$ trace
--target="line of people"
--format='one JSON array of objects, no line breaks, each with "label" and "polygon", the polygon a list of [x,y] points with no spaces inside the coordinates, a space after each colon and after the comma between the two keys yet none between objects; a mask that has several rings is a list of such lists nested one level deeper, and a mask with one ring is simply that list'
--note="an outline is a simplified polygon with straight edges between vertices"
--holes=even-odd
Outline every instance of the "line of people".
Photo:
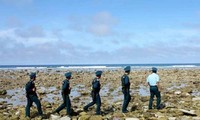
[{"label": "line of people", "polygon": [[[33,102],[36,104],[38,111],[39,115],[42,116],[43,116],[43,112],[41,108],[41,104],[36,92],[36,89],[34,81],[36,80],[36,73],[31,73],[30,76],[30,81],[26,84],[25,88],[26,90],[27,104],[25,110],[25,115],[26,117],[30,117],[30,107],[32,106]],[[160,93],[159,77],[157,73],[157,68],[153,67],[152,70],[152,74],[151,74],[147,77],[146,81],[150,87],[150,94],[149,105],[149,109],[152,109],[152,107],[154,96],[158,97],[157,98],[157,103],[156,108],[159,109],[160,109],[161,96]],[[83,108],[84,111],[88,111],[88,108],[96,104],[96,115],[100,115],[101,113],[101,98],[99,93],[101,88],[100,79],[101,79],[102,71],[96,71],[96,76],[92,81],[92,85],[91,90],[92,88],[91,94],[92,98],[92,102],[91,102],[85,106]],[[71,110],[70,92],[71,92],[70,81],[72,74],[71,72],[69,72],[65,73],[65,79],[62,84],[62,94],[63,102],[56,110],[52,112],[52,114],[57,113],[58,115],[60,111],[65,108],[68,116],[71,116],[72,111]],[[122,112],[125,113],[129,112],[127,109],[129,103],[131,99],[130,90],[130,84],[129,75],[131,71],[131,67],[130,66],[126,66],[124,69],[124,74],[121,78],[122,91],[124,95],[124,98],[122,108]]]}]

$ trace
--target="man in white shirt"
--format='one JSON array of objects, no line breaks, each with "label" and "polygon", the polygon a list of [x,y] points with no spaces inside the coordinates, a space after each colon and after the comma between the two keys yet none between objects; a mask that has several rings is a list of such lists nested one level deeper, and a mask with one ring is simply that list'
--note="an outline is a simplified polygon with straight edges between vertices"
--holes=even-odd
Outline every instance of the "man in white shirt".
[{"label": "man in white shirt", "polygon": [[160,109],[159,105],[160,106],[161,99],[160,90],[159,81],[159,77],[157,73],[157,68],[153,67],[152,70],[152,74],[150,74],[147,78],[147,82],[150,87],[150,96],[149,105],[149,109],[152,109],[153,100],[155,95],[156,95],[157,101],[157,103],[156,108],[159,109]]}]

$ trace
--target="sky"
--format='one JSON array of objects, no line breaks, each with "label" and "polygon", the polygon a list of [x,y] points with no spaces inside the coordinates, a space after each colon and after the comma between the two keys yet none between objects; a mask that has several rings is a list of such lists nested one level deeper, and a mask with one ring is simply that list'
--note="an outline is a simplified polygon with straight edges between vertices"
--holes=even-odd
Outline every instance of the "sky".
[{"label": "sky", "polygon": [[40,64],[143,64],[166,63],[199,63],[200,57],[200,0],[112,0],[29,0],[0,0],[0,65],[27,65],[31,64],[35,65]]}]

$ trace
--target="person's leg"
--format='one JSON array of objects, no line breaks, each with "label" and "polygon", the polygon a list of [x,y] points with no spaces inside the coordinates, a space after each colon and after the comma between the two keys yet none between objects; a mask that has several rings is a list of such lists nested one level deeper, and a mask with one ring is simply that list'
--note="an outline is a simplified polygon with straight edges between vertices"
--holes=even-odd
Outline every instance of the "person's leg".
[{"label": "person's leg", "polygon": [[128,95],[126,91],[123,91],[124,96],[124,100],[122,110],[122,112],[127,112],[127,106],[128,100],[128,98],[129,100]]},{"label": "person's leg", "polygon": [[150,94],[149,105],[149,109],[152,109],[152,106],[154,98],[155,93],[154,90],[155,92],[154,87],[150,87]]},{"label": "person's leg", "polygon": [[161,96],[159,90],[158,92],[158,88],[156,91],[156,95],[157,101],[156,108],[159,109],[160,107],[159,108],[161,101]]},{"label": "person's leg", "polygon": [[85,106],[84,105],[84,110],[86,110],[87,111],[89,107],[93,106],[96,102],[96,99],[94,102],[94,100],[88,104]]},{"label": "person's leg", "polygon": [[63,109],[66,107],[66,100],[64,96],[65,95],[62,95],[63,101],[63,103],[52,113],[58,113]]},{"label": "person's leg", "polygon": [[33,102],[31,100],[27,95],[27,104],[25,110],[25,115],[26,117],[30,117],[30,107],[31,107]]},{"label": "person's leg", "polygon": [[96,103],[97,107],[96,110],[96,114],[99,115],[101,114],[101,108],[100,110],[101,104],[101,99],[99,94],[97,94],[96,97]]},{"label": "person's leg", "polygon": [[126,110],[131,99],[131,96],[129,91],[127,94],[127,99],[126,108]]},{"label": "person's leg", "polygon": [[69,95],[66,95],[66,110],[68,115],[71,115],[71,105]]},{"label": "person's leg", "polygon": [[36,97],[35,95],[31,97],[32,101],[36,104],[39,115],[43,115],[43,114],[40,101],[37,96]]},{"label": "person's leg", "polygon": [[84,106],[83,110],[84,109],[86,111],[87,111],[89,107],[93,106],[96,102],[96,98],[95,95],[92,95],[92,103],[91,101],[88,105]]}]

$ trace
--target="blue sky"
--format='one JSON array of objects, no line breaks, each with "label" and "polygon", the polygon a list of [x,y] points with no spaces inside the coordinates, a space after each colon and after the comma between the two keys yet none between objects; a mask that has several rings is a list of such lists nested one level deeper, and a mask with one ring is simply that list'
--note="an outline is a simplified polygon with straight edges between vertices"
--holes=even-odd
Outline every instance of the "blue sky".
[{"label": "blue sky", "polygon": [[0,0],[0,65],[15,64],[118,64],[125,63],[129,64],[152,63],[199,63],[200,55],[200,1],[196,0],[164,0],[166,1],[155,0],[73,0]]}]

